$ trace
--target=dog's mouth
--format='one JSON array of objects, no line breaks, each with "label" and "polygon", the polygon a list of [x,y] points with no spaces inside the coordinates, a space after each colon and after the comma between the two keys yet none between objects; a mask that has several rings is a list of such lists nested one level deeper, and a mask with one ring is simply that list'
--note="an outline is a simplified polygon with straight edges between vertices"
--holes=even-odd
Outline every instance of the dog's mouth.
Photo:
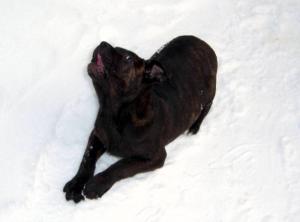
[{"label": "dog's mouth", "polygon": [[100,71],[101,72],[105,71],[104,70],[104,66],[102,58],[100,54],[98,53],[96,56],[96,58],[95,63],[98,68]]},{"label": "dog's mouth", "polygon": [[88,66],[88,72],[92,77],[99,78],[99,77],[102,78],[104,77],[104,65],[103,60],[100,54],[98,52],[93,58],[91,62]]}]

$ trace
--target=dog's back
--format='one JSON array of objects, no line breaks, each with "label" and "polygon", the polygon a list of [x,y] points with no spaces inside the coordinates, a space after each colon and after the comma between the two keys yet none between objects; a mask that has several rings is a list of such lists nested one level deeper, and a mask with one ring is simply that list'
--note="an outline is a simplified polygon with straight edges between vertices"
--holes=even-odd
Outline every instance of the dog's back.
[{"label": "dog's back", "polygon": [[194,134],[199,130],[199,127],[203,119],[209,110],[215,94],[216,84],[217,58],[211,47],[203,41],[193,36],[181,36],[174,39],[163,47],[160,51],[154,54],[151,58],[151,60],[157,61],[163,68],[167,76],[167,81],[157,85],[153,89],[156,94],[160,97],[162,104],[162,113],[170,117],[168,119],[164,124],[164,130],[168,139],[167,142],[171,141],[186,130]]}]

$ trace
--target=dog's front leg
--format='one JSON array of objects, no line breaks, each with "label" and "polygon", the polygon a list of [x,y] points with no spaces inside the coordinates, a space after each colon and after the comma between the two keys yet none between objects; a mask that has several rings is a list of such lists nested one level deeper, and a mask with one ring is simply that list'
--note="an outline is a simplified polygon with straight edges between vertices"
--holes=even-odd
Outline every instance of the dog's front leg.
[{"label": "dog's front leg", "polygon": [[104,145],[101,142],[97,137],[94,132],[95,131],[92,131],[82,160],[78,171],[72,180],[71,180],[64,186],[63,190],[66,194],[66,199],[68,200],[72,200],[76,203],[84,199],[82,192],[84,186],[89,179],[93,176],[96,162],[98,159],[105,151]]},{"label": "dog's front leg", "polygon": [[102,196],[105,192],[111,188],[114,183],[122,179],[133,176],[138,173],[150,171],[162,167],[164,163],[166,157],[166,153],[165,148],[162,148],[154,157],[150,159],[146,159],[142,157],[135,157],[125,158],[120,160],[111,166],[106,170],[96,175],[88,181],[84,188],[83,192],[86,197],[90,199],[94,199]]}]

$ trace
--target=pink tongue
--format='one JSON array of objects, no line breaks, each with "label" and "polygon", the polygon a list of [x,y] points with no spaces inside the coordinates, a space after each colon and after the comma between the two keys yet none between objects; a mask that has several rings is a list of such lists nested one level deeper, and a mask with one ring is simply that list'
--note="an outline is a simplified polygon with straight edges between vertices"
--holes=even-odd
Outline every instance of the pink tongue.
[{"label": "pink tongue", "polygon": [[100,71],[103,71],[104,67],[101,56],[100,54],[97,54],[96,61],[97,66],[102,70]]}]

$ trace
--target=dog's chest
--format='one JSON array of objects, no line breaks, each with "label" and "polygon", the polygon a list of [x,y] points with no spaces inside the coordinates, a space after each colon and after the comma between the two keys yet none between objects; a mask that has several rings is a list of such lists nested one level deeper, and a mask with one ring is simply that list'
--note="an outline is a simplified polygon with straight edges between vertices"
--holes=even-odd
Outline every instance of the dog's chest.
[{"label": "dog's chest", "polygon": [[108,152],[114,155],[122,157],[128,157],[134,155],[142,155],[143,151],[141,149],[143,142],[144,144],[145,134],[146,136],[145,130],[134,127],[133,128],[131,124],[127,124],[123,126],[122,130],[118,130],[119,136],[119,140],[117,141],[113,139],[115,138],[111,138],[111,142],[109,148],[108,147]]},{"label": "dog's chest", "polygon": [[121,114],[117,122],[117,129],[124,141],[125,140],[139,140],[140,138],[147,130],[150,120],[146,115],[141,115],[134,110],[129,109],[122,114]]}]

